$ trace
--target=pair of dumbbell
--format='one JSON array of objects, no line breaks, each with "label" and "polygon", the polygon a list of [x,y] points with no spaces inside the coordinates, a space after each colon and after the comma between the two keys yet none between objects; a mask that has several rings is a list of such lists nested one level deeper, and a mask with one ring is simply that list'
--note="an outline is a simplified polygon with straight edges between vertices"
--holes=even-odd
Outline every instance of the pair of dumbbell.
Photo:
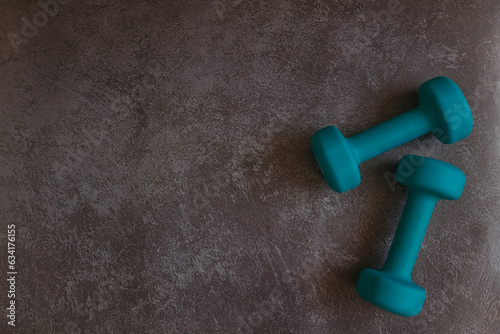
[{"label": "pair of dumbbell", "polygon": [[[337,128],[332,126],[319,130],[313,135],[311,143],[314,154],[330,187],[337,192],[343,192],[355,188],[360,182],[359,164],[402,144],[432,131],[442,143],[450,144],[463,139],[471,133],[473,121],[470,108],[460,88],[451,80],[445,77],[437,77],[422,84],[418,91],[419,106],[405,113],[346,139]],[[426,295],[425,290],[411,281],[411,274],[433,210],[437,201],[441,199],[455,200],[460,197],[464,187],[466,178],[463,172],[453,165],[434,159],[410,155],[403,157],[398,165],[395,178],[409,189],[407,201],[384,267],[380,270],[368,269],[363,270],[357,284],[358,294],[366,300],[388,311],[405,316],[413,316],[418,314],[422,308]]]}]

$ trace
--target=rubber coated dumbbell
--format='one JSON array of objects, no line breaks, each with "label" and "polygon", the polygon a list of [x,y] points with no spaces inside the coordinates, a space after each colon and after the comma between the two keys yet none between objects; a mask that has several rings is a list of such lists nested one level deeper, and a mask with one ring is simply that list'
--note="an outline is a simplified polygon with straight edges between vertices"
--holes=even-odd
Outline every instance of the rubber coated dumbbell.
[{"label": "rubber coated dumbbell", "polygon": [[357,284],[356,290],[360,296],[371,303],[390,312],[404,316],[416,316],[422,308],[426,295],[426,291],[411,280],[411,274],[432,213],[435,205],[440,199],[455,200],[461,196],[466,180],[464,173],[456,167],[447,163],[434,159],[417,156],[406,156],[401,159],[396,172],[396,180],[408,188],[408,197],[388,255],[385,264],[381,270],[376,270],[368,268],[363,270]]},{"label": "rubber coated dumbbell", "polygon": [[361,179],[358,165],[365,161],[425,134],[432,131],[437,138],[444,143],[450,144],[467,137],[472,129],[472,114],[469,106],[461,90],[452,80],[445,77],[437,77],[424,83],[419,87],[418,94],[419,106],[403,114],[348,138],[344,137],[337,127],[329,126],[318,131],[312,136],[311,145],[315,156],[330,187],[337,192],[344,192],[354,188],[359,184]]}]

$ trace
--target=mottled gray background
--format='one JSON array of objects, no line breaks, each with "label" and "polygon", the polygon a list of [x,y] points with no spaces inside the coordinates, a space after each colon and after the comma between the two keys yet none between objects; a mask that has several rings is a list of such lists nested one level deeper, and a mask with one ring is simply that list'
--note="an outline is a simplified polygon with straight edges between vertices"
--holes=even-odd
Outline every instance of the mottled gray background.
[{"label": "mottled gray background", "polygon": [[[6,225],[15,223],[18,233],[17,333],[500,333],[500,180],[500,4],[496,1],[406,1],[395,7],[391,1],[251,1],[247,0],[187,1],[69,1],[44,22],[37,1],[5,0],[0,4],[0,198],[1,328],[6,325]],[[362,268],[382,266],[405,202],[406,189],[388,182],[401,156],[412,153],[438,158],[460,167],[469,178],[461,200],[438,202],[414,271],[413,280],[427,289],[428,296],[421,314],[411,319],[395,316],[361,300],[354,289]],[[309,147],[311,134],[333,123],[350,136],[417,105],[416,91],[421,82],[442,74],[457,82],[471,103],[475,125],[468,139],[446,146],[429,134],[361,165],[361,186],[342,195],[329,190]],[[9,36],[22,36],[23,20],[33,21],[35,15],[40,27],[14,49]]]}]

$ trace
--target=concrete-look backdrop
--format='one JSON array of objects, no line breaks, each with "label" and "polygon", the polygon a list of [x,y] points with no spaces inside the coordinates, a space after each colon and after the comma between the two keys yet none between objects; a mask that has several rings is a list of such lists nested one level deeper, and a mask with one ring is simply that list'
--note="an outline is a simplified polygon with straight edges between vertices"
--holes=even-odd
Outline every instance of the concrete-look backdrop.
[{"label": "concrete-look backdrop", "polygon": [[[308,1],[278,0],[135,1],[3,0],[0,4],[0,305],[1,333],[500,333],[500,3],[496,1]],[[418,85],[440,74],[452,78],[463,90],[474,114],[474,129],[467,139],[447,146],[429,134],[361,164],[362,183],[355,189],[339,195],[328,187],[310,149],[311,134],[325,126],[336,125],[348,137],[416,106]],[[407,154],[419,154],[452,163],[464,171],[468,179],[461,199],[437,203],[412,278],[429,293],[420,315],[409,319],[388,313],[360,299],[354,288],[363,267],[382,267],[406,200],[407,190],[391,179],[400,158]],[[8,230],[15,225],[15,298],[8,297]],[[7,325],[10,301],[15,301],[15,327]]]}]

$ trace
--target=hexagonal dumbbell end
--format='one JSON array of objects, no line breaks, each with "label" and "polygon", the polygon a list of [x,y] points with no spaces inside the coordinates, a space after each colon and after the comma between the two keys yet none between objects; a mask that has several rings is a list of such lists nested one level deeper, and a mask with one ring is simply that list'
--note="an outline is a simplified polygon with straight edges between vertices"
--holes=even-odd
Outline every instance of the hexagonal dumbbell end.
[{"label": "hexagonal dumbbell end", "polygon": [[333,126],[329,126],[318,131],[313,135],[311,142],[312,149],[321,169],[323,174],[326,179],[329,186],[336,191],[341,193],[354,188],[360,183],[361,178],[358,165],[350,146],[347,140],[337,128]]},{"label": "hexagonal dumbbell end", "polygon": [[422,309],[426,296],[426,291],[412,281],[411,274],[433,210],[436,203],[439,199],[455,200],[460,197],[465,184],[466,178],[462,171],[453,165],[434,159],[416,156],[406,156],[401,159],[396,172],[396,180],[408,188],[408,197],[388,255],[383,268],[378,270],[368,268],[363,270],[357,284],[356,290],[362,298],[379,307],[393,313],[408,317],[417,315]]},{"label": "hexagonal dumbbell end", "polygon": [[311,139],[311,145],[313,152],[330,187],[337,192],[343,192],[355,188],[360,182],[359,164],[380,154],[432,131],[437,138],[444,143],[449,144],[465,138],[471,132],[473,123],[471,110],[460,88],[451,80],[445,77],[437,77],[426,82],[421,85],[418,92],[419,106],[403,114],[346,139],[339,130],[333,126],[326,127],[316,132]]}]

